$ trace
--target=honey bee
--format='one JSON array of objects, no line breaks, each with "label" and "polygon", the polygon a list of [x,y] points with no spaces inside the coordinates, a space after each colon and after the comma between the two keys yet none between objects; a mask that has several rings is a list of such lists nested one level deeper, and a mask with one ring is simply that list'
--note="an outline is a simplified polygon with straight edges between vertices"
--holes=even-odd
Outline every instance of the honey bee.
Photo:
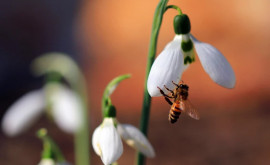
[{"label": "honey bee", "polygon": [[[179,84],[179,85],[175,83],[172,80],[172,83],[177,87],[173,90],[168,89],[164,84],[165,89],[169,91],[170,93],[170,95],[165,94],[163,90],[158,87],[158,90],[159,88],[161,94],[163,95],[165,99],[171,106],[171,108],[169,114],[169,120],[172,124],[176,122],[178,119],[182,111],[183,112],[184,112],[194,119],[199,120],[199,115],[197,111],[193,106],[189,100],[187,99],[188,97],[188,90],[189,88],[187,84],[184,84],[181,80]],[[174,99],[174,101],[173,102],[169,99]]]}]

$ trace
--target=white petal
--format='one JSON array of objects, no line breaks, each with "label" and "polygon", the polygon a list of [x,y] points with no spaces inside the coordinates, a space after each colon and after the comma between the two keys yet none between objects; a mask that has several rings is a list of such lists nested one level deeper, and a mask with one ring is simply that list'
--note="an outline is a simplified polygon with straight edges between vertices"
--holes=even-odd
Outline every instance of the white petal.
[{"label": "white petal", "polygon": [[66,161],[62,162],[57,162],[56,165],[72,165],[72,164]]},{"label": "white petal", "polygon": [[99,143],[101,131],[101,125],[95,129],[93,134],[92,137],[92,145],[96,154],[100,156],[101,156],[102,151],[101,150]]},{"label": "white petal", "polygon": [[120,156],[121,156],[123,151],[123,147],[120,136],[119,135],[114,125],[114,123],[113,118],[105,118],[102,124],[94,131],[92,143],[93,147],[95,151],[101,158],[104,164],[107,165],[111,164],[117,160],[118,160]]},{"label": "white petal", "polygon": [[15,136],[19,134],[27,129],[39,118],[43,111],[45,107],[45,101],[44,94],[43,90],[36,90],[31,92],[30,92],[23,96],[12,105],[7,111],[3,118],[2,124],[2,128],[5,134],[9,136]]},{"label": "white petal", "polygon": [[52,95],[50,101],[51,99],[52,107],[52,113],[54,117],[56,124],[64,131],[68,133],[74,133],[79,130],[82,124],[82,114],[83,108],[81,102],[78,95],[74,92],[67,88],[63,86],[59,86],[56,90]]},{"label": "white petal", "polygon": [[42,159],[38,165],[55,165],[55,162],[51,159]]},{"label": "white petal", "polygon": [[118,124],[117,129],[122,138],[125,140],[127,144],[139,151],[143,153],[145,156],[150,157],[154,157],[155,155],[155,154],[154,150],[152,146],[145,136],[142,134],[140,130],[133,126],[128,124]]},{"label": "white petal", "polygon": [[209,44],[201,42],[196,39],[192,36],[192,38],[195,44],[195,48],[197,52],[198,56],[205,71],[206,71],[213,81],[222,86],[228,88],[234,88],[235,84],[236,81],[234,72],[231,66],[224,56],[216,48]]},{"label": "white petal", "polygon": [[164,85],[165,85],[170,89],[174,89],[175,87],[172,82],[173,80],[176,84],[180,81],[183,70],[184,70],[183,55],[181,48],[181,35],[178,36],[176,36],[174,40],[168,44],[165,48],[155,60],[150,71],[147,83],[148,93],[149,91],[150,96],[154,97],[155,96],[161,96],[159,89],[157,87],[161,88],[166,94],[169,91],[165,90]]}]

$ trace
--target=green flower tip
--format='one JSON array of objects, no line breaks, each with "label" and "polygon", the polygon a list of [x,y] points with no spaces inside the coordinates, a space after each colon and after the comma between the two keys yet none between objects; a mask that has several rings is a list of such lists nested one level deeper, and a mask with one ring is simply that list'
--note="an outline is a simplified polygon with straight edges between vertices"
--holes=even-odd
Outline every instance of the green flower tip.
[{"label": "green flower tip", "polygon": [[116,110],[115,106],[111,105],[107,107],[106,108],[104,113],[104,117],[114,117],[112,118],[116,117]]},{"label": "green flower tip", "polygon": [[186,56],[184,59],[184,63],[185,65],[190,64],[195,61],[195,58],[189,57],[191,56]]},{"label": "green flower tip", "polygon": [[47,129],[43,128],[39,129],[37,132],[37,136],[40,138],[45,137],[47,134]]},{"label": "green flower tip", "polygon": [[193,48],[193,44],[192,40],[187,40],[189,41],[182,41],[181,43],[181,47],[184,52],[188,52],[192,50]]},{"label": "green flower tip", "polygon": [[186,14],[182,14],[180,15],[176,15],[174,19],[174,30],[176,34],[188,34],[190,32],[191,28],[191,26],[189,18]]}]

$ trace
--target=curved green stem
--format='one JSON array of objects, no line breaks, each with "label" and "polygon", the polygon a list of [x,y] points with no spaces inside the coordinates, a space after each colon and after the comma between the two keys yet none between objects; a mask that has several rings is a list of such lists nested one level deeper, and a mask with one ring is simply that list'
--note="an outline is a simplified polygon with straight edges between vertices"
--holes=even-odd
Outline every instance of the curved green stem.
[{"label": "curved green stem", "polygon": [[117,77],[110,81],[108,85],[106,87],[103,94],[102,101],[102,114],[104,118],[105,116],[105,111],[107,107],[111,105],[111,101],[110,96],[114,91],[120,82],[126,79],[131,77],[131,75],[129,74],[124,74],[126,75],[121,75]]},{"label": "curved green stem", "polygon": [[[155,58],[156,53],[157,41],[163,17],[164,12],[166,11],[166,7],[168,2],[168,0],[161,0],[158,5],[155,12],[154,17],[150,42],[148,56],[147,62],[146,73],[144,89],[144,95],[142,111],[140,125],[140,129],[147,137],[149,119],[150,115],[151,98],[147,90],[147,81],[150,70]],[[145,164],[145,160],[144,156],[140,153],[138,153],[137,156],[137,165],[141,165]]]},{"label": "curved green stem", "polygon": [[57,162],[64,162],[65,160],[65,159],[61,151],[57,145],[47,134],[47,130],[43,128],[37,132],[37,136],[43,141],[43,146],[42,159],[46,158],[48,159],[52,159]]},{"label": "curved green stem", "polygon": [[171,9],[176,9],[178,12],[180,16],[182,13],[182,11],[178,6],[174,5],[170,5],[166,7],[165,12],[168,11],[166,10],[173,8]]}]

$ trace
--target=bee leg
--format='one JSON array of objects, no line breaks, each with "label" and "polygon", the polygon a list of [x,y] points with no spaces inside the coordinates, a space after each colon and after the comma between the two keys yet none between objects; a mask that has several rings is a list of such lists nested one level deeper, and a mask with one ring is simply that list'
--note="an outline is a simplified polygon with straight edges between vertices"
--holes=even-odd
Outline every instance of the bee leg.
[{"label": "bee leg", "polygon": [[161,88],[157,87],[160,91],[160,92],[164,97],[171,98],[175,98],[173,96],[169,96],[165,94],[163,90]]},{"label": "bee leg", "polygon": [[171,92],[172,96],[174,96],[174,92],[168,88],[164,85],[165,89]]},{"label": "bee leg", "polygon": [[169,98],[174,98],[171,96],[169,96],[165,94],[163,90],[158,87],[157,87],[160,91],[160,92],[164,97],[167,102],[171,105],[173,104]]},{"label": "bee leg", "polygon": [[[180,86],[173,81],[172,82],[175,86],[179,88]],[[181,79],[181,81],[182,81],[182,80]]]},{"label": "bee leg", "polygon": [[164,97],[167,102],[171,105],[173,104],[171,100],[167,97]]}]

